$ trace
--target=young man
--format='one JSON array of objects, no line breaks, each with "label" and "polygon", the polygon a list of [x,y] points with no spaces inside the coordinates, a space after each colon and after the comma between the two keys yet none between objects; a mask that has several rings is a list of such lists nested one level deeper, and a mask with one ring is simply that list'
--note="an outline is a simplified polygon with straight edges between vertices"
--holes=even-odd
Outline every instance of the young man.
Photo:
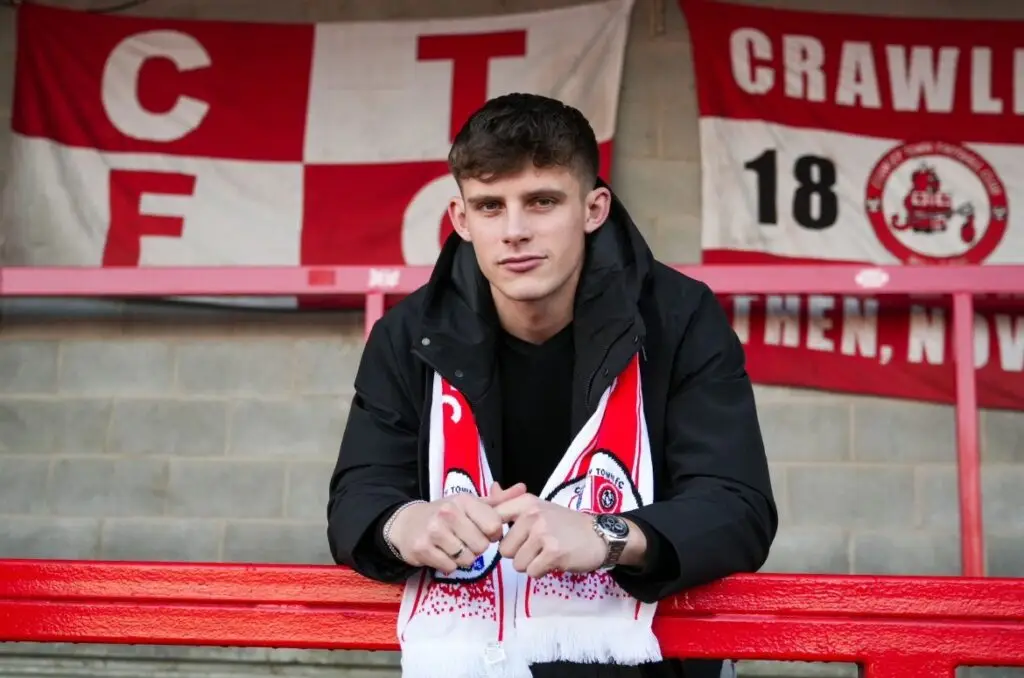
[{"label": "young man", "polygon": [[743,349],[709,288],[657,262],[625,209],[598,177],[598,144],[581,112],[541,95],[512,94],[491,100],[471,117],[453,142],[448,162],[461,190],[448,209],[457,233],[445,243],[429,283],[388,312],[371,331],[356,378],[354,398],[330,487],[328,536],[335,559],[374,580],[407,583],[398,628],[406,678],[629,676],[718,676],[723,662],[664,661],[649,626],[658,600],[734,573],[755,571],[764,563],[777,528],[777,514]]}]

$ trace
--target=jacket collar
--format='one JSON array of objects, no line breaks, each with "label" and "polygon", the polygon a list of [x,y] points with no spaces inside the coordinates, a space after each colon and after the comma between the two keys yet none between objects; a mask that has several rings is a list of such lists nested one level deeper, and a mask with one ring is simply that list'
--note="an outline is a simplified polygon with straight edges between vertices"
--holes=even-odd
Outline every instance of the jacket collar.
[{"label": "jacket collar", "polygon": [[[472,400],[482,398],[492,382],[499,325],[489,285],[478,266],[472,246],[453,233],[445,242],[427,286],[421,326],[422,332],[413,348],[419,356]],[[576,371],[581,379],[591,379],[600,370],[610,348],[625,332],[632,332],[636,341],[642,340],[644,331],[637,304],[653,265],[653,255],[625,208],[613,193],[610,217],[598,230],[587,236],[584,265],[576,295],[574,314],[574,342],[576,349]],[[599,178],[598,186],[608,186]]]}]

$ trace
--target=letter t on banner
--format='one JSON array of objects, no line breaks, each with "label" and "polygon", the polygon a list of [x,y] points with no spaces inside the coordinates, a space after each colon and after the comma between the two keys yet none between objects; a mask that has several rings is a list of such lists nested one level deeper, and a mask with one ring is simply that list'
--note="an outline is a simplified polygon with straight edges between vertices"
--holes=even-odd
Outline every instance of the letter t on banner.
[{"label": "letter t on banner", "polygon": [[450,140],[454,138],[470,115],[487,101],[488,71],[490,59],[504,57],[523,57],[526,53],[526,30],[476,34],[437,35],[421,36],[418,41],[418,60],[449,60],[453,61]]}]

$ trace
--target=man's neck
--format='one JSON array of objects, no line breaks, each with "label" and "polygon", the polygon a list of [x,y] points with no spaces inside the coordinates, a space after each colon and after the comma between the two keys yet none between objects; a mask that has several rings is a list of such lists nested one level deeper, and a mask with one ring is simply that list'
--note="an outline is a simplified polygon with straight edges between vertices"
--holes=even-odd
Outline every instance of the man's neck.
[{"label": "man's neck", "polygon": [[541,300],[525,302],[508,299],[492,289],[495,306],[500,324],[507,333],[521,340],[535,344],[541,344],[557,334],[572,323],[576,288],[578,283],[578,277],[550,296]]}]

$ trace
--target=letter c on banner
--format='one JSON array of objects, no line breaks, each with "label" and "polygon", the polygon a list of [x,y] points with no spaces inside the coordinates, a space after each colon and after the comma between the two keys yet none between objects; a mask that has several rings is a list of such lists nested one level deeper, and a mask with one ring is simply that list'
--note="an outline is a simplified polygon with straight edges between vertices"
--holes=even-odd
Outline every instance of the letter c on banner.
[{"label": "letter c on banner", "polygon": [[135,139],[158,142],[171,142],[182,138],[198,128],[210,108],[208,103],[188,96],[180,95],[171,110],[163,113],[154,113],[143,108],[139,100],[139,75],[146,61],[153,58],[166,58],[173,62],[180,72],[209,67],[212,63],[209,53],[195,38],[181,32],[168,30],[157,30],[135,34],[124,39],[112,51],[105,64],[101,87],[102,102],[106,113],[112,124],[124,135]]},{"label": "letter c on banner", "polygon": [[401,232],[401,247],[403,259],[407,266],[433,265],[440,253],[441,226],[445,216],[445,210],[450,198],[459,194],[458,184],[450,174],[446,174],[425,184],[415,195],[409,203],[404,213]]}]

